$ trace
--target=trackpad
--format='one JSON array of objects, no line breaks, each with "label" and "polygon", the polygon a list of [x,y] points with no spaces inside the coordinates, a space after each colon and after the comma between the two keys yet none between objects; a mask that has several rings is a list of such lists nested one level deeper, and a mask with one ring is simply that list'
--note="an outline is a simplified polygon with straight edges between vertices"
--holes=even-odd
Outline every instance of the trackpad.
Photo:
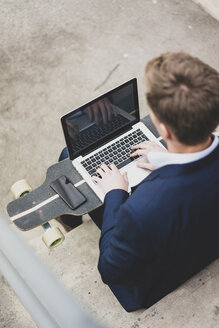
[{"label": "trackpad", "polygon": [[131,189],[131,187],[133,187],[138,184],[151,173],[151,171],[146,169],[140,168],[136,166],[137,161],[133,161],[133,162],[122,168],[120,170],[121,173],[127,172],[128,176],[129,184],[129,192]]}]

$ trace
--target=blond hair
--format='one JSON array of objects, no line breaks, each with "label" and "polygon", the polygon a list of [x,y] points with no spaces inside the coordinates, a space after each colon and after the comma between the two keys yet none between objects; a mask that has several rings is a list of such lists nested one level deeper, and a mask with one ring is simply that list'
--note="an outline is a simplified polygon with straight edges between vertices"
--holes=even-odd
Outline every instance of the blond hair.
[{"label": "blond hair", "polygon": [[145,69],[145,74],[148,90],[146,94],[147,102],[151,109],[159,120],[167,125],[171,129],[178,140],[183,143],[189,145],[194,145],[205,141],[217,126],[219,123],[219,73],[214,69],[197,58],[183,52],[165,53],[149,61]]}]

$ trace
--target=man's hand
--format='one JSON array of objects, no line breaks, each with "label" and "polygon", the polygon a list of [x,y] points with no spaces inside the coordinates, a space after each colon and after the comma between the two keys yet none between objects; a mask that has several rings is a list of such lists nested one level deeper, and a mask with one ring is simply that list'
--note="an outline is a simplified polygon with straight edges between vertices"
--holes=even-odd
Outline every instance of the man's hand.
[{"label": "man's hand", "polygon": [[109,167],[105,164],[103,164],[97,169],[97,173],[102,177],[100,178],[94,175],[93,179],[99,184],[101,188],[104,193],[105,194],[110,191],[114,189],[121,189],[127,191],[128,191],[128,187],[129,183],[128,181],[127,172],[121,174],[117,167],[113,164],[112,163]]},{"label": "man's hand", "polygon": [[[141,143],[133,146],[131,146],[131,150],[136,150],[129,156],[134,157],[138,155],[141,156],[147,156],[150,151],[163,152],[167,152],[167,150],[156,143],[154,142],[149,141],[145,141]],[[152,170],[156,169],[148,162],[137,162],[136,166],[147,169]]]}]

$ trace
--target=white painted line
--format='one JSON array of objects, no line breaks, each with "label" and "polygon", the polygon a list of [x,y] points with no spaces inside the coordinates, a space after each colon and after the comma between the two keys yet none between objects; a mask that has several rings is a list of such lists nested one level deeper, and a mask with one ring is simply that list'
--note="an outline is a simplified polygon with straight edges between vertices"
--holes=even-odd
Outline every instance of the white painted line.
[{"label": "white painted line", "polygon": [[13,221],[20,218],[33,212],[37,210],[43,206],[44,206],[49,203],[58,198],[60,196],[57,194],[49,198],[37,205],[29,209],[18,214],[9,218],[11,219],[9,220]]},{"label": "white painted line", "polygon": [[[59,197],[59,195],[57,194],[49,198],[37,205],[31,208],[16,215],[11,217],[10,218],[11,221],[14,221],[20,218],[36,211],[42,207],[46,205]],[[75,184],[73,185],[76,187],[77,187],[82,184],[85,183],[85,180],[81,180]]]},{"label": "white painted line", "polygon": [[81,184],[85,183],[85,180],[82,180],[73,185],[76,187],[80,186]]}]

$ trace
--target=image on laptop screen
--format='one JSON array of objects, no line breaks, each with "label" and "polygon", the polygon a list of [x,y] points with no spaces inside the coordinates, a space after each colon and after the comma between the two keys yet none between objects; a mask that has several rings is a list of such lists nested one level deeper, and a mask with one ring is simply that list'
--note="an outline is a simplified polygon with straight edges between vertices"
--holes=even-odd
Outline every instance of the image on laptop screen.
[{"label": "image on laptop screen", "polygon": [[121,130],[122,131],[126,128],[136,123],[139,119],[139,113],[137,93],[137,86],[136,79],[132,79],[132,80],[101,96],[89,103],[63,116],[61,120],[69,153],[70,159],[73,159],[87,151],[91,151],[107,141]]}]

